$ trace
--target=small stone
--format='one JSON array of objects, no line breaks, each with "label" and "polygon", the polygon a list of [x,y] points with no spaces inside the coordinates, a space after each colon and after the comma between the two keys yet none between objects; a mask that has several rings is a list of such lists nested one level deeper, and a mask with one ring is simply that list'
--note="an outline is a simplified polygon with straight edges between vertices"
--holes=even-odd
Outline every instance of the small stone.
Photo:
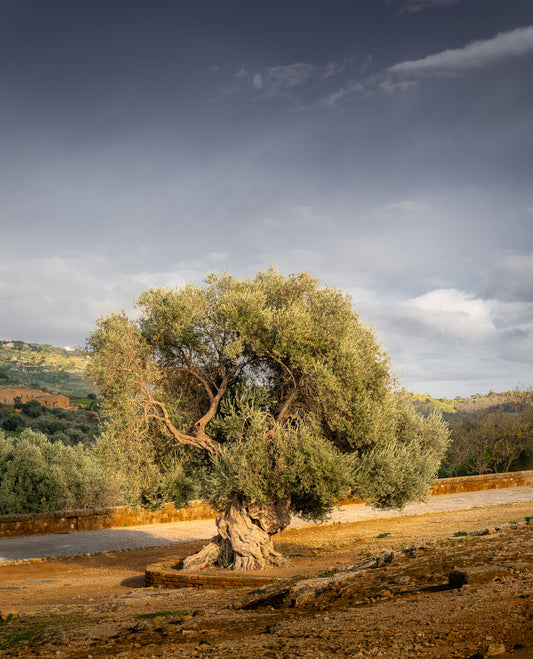
[{"label": "small stone", "polygon": [[482,536],[491,535],[497,533],[497,529],[494,527],[487,527],[487,528],[479,530],[472,532],[471,536],[472,535],[477,536]]},{"label": "small stone", "polygon": [[490,657],[505,654],[506,651],[504,643],[491,643],[484,649],[484,657]]}]

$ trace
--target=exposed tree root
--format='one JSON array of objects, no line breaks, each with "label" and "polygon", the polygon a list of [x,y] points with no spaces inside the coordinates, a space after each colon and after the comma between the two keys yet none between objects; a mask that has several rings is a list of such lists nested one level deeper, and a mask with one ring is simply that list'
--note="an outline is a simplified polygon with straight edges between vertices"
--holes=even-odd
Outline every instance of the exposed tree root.
[{"label": "exposed tree root", "polygon": [[184,559],[182,569],[188,571],[202,570],[215,563],[234,570],[243,571],[257,570],[290,565],[290,562],[274,549],[271,536],[287,527],[290,522],[289,500],[282,500],[266,508],[241,498],[227,505],[224,513],[217,518],[216,522],[219,534],[213,538],[200,552]]}]

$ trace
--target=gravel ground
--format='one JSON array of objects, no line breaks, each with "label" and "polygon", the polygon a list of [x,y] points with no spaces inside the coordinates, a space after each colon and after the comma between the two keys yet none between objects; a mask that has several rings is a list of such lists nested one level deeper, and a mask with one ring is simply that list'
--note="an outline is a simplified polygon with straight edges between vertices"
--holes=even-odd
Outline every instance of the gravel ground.
[{"label": "gravel ground", "polygon": [[[0,574],[0,657],[58,657],[70,659],[176,657],[251,659],[255,657],[289,658],[378,657],[400,659],[412,657],[478,659],[495,656],[529,659],[533,656],[533,525],[524,523],[533,512],[530,501],[457,510],[300,528],[283,532],[276,544],[293,562],[295,567],[274,574],[285,580],[269,588],[281,590],[297,587],[304,593],[310,581],[329,586],[311,589],[311,597],[266,599],[270,590],[160,590],[143,587],[143,569],[148,563],[180,558],[197,550],[199,543],[179,543],[169,548],[141,549],[59,560],[3,564]],[[448,576],[453,569],[497,569],[488,581],[450,589]]]}]

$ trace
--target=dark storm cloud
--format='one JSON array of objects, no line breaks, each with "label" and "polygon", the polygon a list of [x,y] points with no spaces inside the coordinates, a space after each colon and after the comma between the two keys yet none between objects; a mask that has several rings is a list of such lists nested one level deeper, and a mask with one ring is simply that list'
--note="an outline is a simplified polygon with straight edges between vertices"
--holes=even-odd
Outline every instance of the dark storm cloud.
[{"label": "dark storm cloud", "polygon": [[532,332],[531,197],[533,90],[533,5],[520,0],[394,1],[274,0],[270,3],[148,0],[0,0],[0,219],[4,249],[0,270],[2,336],[73,345],[83,343],[97,316],[111,309],[132,308],[132,300],[147,286],[199,282],[215,268],[246,277],[272,264],[286,274],[306,268],[325,282],[352,292],[357,310],[375,326],[410,388],[452,395],[531,383],[530,366],[515,359],[530,346]]},{"label": "dark storm cloud", "polygon": [[[490,281],[484,291],[485,296],[501,296],[505,298],[527,303],[533,303],[533,253],[525,255],[516,254],[504,256],[495,271],[491,274]],[[533,316],[530,315],[530,320],[533,320]],[[529,218],[525,221],[530,222]]]}]

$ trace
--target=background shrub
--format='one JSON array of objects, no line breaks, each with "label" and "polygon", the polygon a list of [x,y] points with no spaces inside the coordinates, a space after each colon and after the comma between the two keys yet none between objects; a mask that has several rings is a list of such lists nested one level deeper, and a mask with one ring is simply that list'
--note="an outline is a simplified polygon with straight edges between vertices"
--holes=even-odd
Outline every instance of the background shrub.
[{"label": "background shrub", "polygon": [[74,508],[95,507],[115,504],[117,494],[112,482],[106,481],[92,453],[82,446],[67,447],[61,442],[52,442],[44,435],[26,428],[19,437],[7,437],[0,433],[0,514],[30,513]]}]

